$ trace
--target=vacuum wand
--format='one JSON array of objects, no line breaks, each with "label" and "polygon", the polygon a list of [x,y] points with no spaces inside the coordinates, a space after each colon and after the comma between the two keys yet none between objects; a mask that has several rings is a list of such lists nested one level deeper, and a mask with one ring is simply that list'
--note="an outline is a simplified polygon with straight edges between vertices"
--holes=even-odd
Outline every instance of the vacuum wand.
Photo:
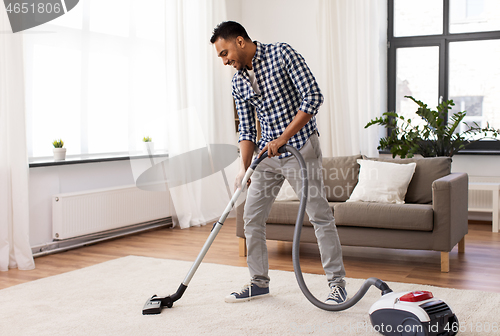
[{"label": "vacuum wand", "polygon": [[[382,294],[393,292],[383,281],[376,278],[371,278],[367,279],[360,289],[350,300],[338,305],[330,305],[320,301],[310,292],[305,283],[301,270],[299,256],[300,236],[307,202],[308,192],[308,183],[306,163],[298,150],[291,146],[285,145],[279,148],[278,153],[284,153],[289,152],[299,161],[302,184],[302,189],[299,210],[295,226],[292,255],[294,270],[298,284],[306,298],[317,307],[325,310],[338,311],[348,309],[358,302],[365,294],[368,290],[370,286],[374,285],[382,291]],[[236,190],[219,220],[215,223],[209,236],[183,281],[179,287],[176,293],[165,297],[159,297],[155,295],[148,299],[144,306],[142,311],[144,315],[155,314],[160,314],[164,307],[171,308],[174,302],[181,298],[188,286],[190,282],[220,230],[229,213],[234,206],[242,191],[258,165],[261,161],[268,157],[268,153],[266,152],[254,160],[242,179],[241,186]]]},{"label": "vacuum wand", "polygon": [[258,164],[268,156],[268,152],[266,152],[254,160],[251,165],[247,170],[242,180],[241,185],[234,193],[226,208],[220,218],[214,225],[208,238],[197,257],[177,291],[177,292],[169,296],[161,297],[154,295],[146,301],[142,311],[143,315],[160,314],[164,307],[172,308],[174,302],[181,298],[188,286],[191,280],[201,263],[216,237],[230,212],[241,194],[244,187],[245,186],[255,170]]}]

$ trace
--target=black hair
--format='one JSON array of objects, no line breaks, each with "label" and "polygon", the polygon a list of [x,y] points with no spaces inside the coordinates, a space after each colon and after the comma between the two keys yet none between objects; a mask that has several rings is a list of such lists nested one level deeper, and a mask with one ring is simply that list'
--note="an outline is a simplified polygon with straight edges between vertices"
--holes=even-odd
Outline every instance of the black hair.
[{"label": "black hair", "polygon": [[219,38],[226,40],[234,38],[241,36],[247,40],[251,40],[246,31],[244,27],[240,24],[236,22],[232,21],[226,21],[220,23],[214,30],[210,41],[213,45]]}]

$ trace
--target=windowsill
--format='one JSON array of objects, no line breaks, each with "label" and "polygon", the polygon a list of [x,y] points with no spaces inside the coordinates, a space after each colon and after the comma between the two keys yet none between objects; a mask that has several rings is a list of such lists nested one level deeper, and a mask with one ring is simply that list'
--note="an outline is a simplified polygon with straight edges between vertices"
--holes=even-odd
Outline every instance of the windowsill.
[{"label": "windowsill", "polygon": [[[458,151],[453,155],[500,155],[500,139],[498,140],[484,140],[467,143],[465,143],[465,148]],[[383,150],[379,150],[379,154],[391,154],[389,149],[385,149]]]},{"label": "windowsill", "polygon": [[[474,150],[461,150],[454,154],[455,155],[500,155],[500,150],[482,150],[476,149]],[[385,150],[379,150],[379,154],[388,154],[392,155],[391,151]]]},{"label": "windowsill", "polygon": [[48,157],[41,157],[29,158],[29,167],[32,168],[52,166],[58,166],[76,164],[98,163],[102,162],[117,161],[137,159],[144,159],[160,157],[168,157],[168,152],[159,150],[154,152],[151,156],[144,153],[145,152],[127,153],[112,153],[94,154],[72,155],[67,155],[66,159],[61,161],[55,161],[52,156]]},{"label": "windowsill", "polygon": [[500,150],[481,150],[477,149],[475,150],[461,150],[454,155],[500,155]]}]

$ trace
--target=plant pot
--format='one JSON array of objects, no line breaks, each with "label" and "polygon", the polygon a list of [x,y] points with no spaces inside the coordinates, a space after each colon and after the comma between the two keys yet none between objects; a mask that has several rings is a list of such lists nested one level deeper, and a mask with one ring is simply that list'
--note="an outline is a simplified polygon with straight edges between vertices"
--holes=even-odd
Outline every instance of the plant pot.
[{"label": "plant pot", "polygon": [[154,143],[152,142],[144,142],[144,146],[146,153],[146,154],[150,155],[154,154]]},{"label": "plant pot", "polygon": [[65,160],[66,154],[66,148],[55,148],[53,149],[54,157],[54,161],[60,161]]}]

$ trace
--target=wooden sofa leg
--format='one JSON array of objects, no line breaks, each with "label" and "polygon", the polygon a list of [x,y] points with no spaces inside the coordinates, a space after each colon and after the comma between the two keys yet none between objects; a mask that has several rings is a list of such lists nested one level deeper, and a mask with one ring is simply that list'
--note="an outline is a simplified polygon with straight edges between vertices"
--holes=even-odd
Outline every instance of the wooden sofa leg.
[{"label": "wooden sofa leg", "polygon": [[461,253],[465,253],[465,235],[458,244],[458,252]]},{"label": "wooden sofa leg", "polygon": [[441,252],[441,272],[448,273],[449,271],[449,252]]},{"label": "wooden sofa leg", "polygon": [[246,239],[240,237],[239,240],[239,256],[242,257],[246,257],[247,255]]}]

